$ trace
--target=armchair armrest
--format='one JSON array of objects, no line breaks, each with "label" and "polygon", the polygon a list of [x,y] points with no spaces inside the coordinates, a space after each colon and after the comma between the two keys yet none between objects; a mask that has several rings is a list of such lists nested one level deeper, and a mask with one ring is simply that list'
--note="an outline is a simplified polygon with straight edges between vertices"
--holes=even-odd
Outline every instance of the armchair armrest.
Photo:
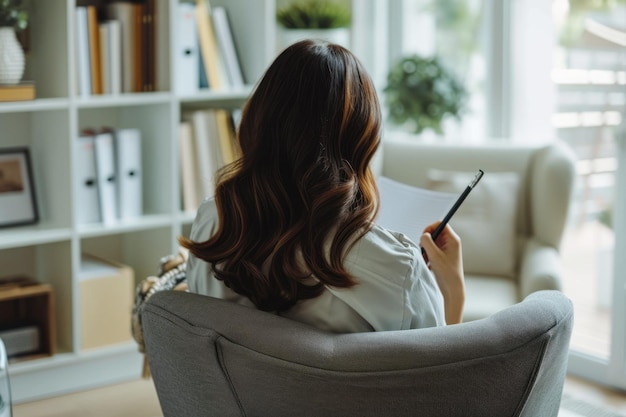
[{"label": "armchair armrest", "polygon": [[519,280],[520,300],[534,292],[542,290],[562,290],[562,273],[560,257],[559,253],[556,248],[545,244],[533,238],[529,238],[524,245],[520,262],[520,271]]}]

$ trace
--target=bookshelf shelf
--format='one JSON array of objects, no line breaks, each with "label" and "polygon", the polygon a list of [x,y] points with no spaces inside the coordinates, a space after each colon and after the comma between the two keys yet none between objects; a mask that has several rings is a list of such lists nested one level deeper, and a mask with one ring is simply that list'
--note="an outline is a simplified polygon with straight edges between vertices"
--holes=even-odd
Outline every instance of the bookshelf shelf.
[{"label": "bookshelf shelf", "polygon": [[79,108],[119,107],[130,106],[153,104],[167,104],[172,101],[172,97],[170,93],[160,92],[147,92],[145,93],[127,93],[115,95],[109,95],[93,96],[86,98],[76,98],[76,103]]},{"label": "bookshelf shelf", "polygon": [[67,109],[69,105],[69,100],[60,98],[45,98],[41,99],[36,99],[31,101],[9,102],[0,103],[0,113],[29,112],[33,112],[53,110],[60,110]]},{"label": "bookshelf shelf", "polygon": [[211,101],[238,101],[245,100],[251,92],[252,88],[253,87],[249,86],[244,88],[225,91],[200,90],[197,94],[177,96],[182,104],[189,103],[193,103]]},{"label": "bookshelf shelf", "polygon": [[[142,358],[129,334],[127,343],[99,347],[88,351],[81,349],[81,298],[79,273],[82,252],[131,266],[136,282],[156,272],[160,258],[178,250],[177,236],[189,234],[194,212],[185,210],[182,197],[179,125],[191,112],[207,109],[240,109],[259,78],[277,53],[275,12],[278,6],[292,0],[210,0],[211,7],[224,7],[227,12],[245,83],[242,88],[200,89],[191,95],[177,92],[177,37],[180,30],[175,11],[183,0],[153,0],[156,8],[155,45],[156,87],[150,92],[86,95],[81,94],[79,80],[78,28],[76,10],[79,5],[110,3],[98,0],[29,0],[31,10],[30,41],[25,78],[35,83],[37,99],[29,101],[0,103],[0,147],[24,146],[30,148],[34,180],[41,223],[33,226],[0,229],[0,263],[3,276],[26,275],[51,286],[54,299],[56,343],[54,356],[16,362],[9,366],[14,402],[18,403],[140,377]],[[78,220],[81,209],[75,180],[78,175],[80,158],[76,145],[83,130],[103,127],[118,129],[136,128],[141,132],[142,193],[143,215],[132,221],[111,224],[81,224]],[[350,4],[371,4],[374,0],[340,0]]]},{"label": "bookshelf shelf", "polygon": [[170,226],[173,222],[173,219],[171,215],[144,215],[142,217],[125,222],[120,222],[116,224],[109,225],[105,225],[101,223],[88,224],[78,225],[78,233],[81,238],[85,238],[112,235],[122,233],[141,231]]},{"label": "bookshelf shelf", "polygon": [[4,230],[0,232],[0,250],[14,248],[58,242],[65,241],[71,239],[73,233],[71,228],[62,228],[40,225],[36,226],[24,227]]}]

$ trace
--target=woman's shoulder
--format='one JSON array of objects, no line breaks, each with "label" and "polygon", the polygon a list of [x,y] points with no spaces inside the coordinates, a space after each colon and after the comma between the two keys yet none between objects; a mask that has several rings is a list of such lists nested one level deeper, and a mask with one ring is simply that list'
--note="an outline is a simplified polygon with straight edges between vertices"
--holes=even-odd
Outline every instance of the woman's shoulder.
[{"label": "woman's shoulder", "polygon": [[359,243],[365,248],[371,249],[384,255],[401,256],[413,256],[414,252],[419,249],[418,245],[408,237],[402,233],[393,231],[385,228],[377,224],[375,224],[363,237]]},{"label": "woman's shoulder", "polygon": [[213,198],[207,198],[199,205],[192,227],[190,237],[192,240],[199,241],[207,240],[213,233],[217,224],[218,218],[217,207]]},{"label": "woman's shoulder", "polygon": [[204,199],[200,205],[197,212],[199,216],[201,216],[200,215],[205,217],[210,216],[216,216],[217,214],[217,208],[214,197],[210,197],[205,199]]},{"label": "woman's shoulder", "polygon": [[436,316],[439,297],[435,282],[422,258],[421,252],[417,244],[404,235],[376,225],[355,244],[346,257],[345,264],[346,268],[356,279],[359,284],[349,289],[327,288],[331,293],[353,308],[376,330],[393,330],[433,326],[437,324],[437,320],[432,318]]},{"label": "woman's shoulder", "polygon": [[358,269],[360,273],[355,274],[356,276],[371,275],[384,277],[388,280],[395,280],[404,281],[411,271],[418,267],[420,251],[416,243],[403,234],[386,229],[378,225],[374,225],[354,246],[347,256],[346,261],[351,265],[351,269]]}]

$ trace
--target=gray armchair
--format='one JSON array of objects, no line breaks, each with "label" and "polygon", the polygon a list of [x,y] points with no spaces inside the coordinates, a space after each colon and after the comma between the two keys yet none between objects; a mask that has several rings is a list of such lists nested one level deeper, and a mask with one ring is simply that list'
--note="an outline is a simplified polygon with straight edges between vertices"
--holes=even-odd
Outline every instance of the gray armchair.
[{"label": "gray armchair", "polygon": [[143,328],[147,354],[164,417],[241,416],[427,416],[544,417],[557,416],[563,387],[573,316],[572,304],[562,293],[555,291],[534,292],[520,303],[505,309],[487,318],[453,326],[404,331],[347,334],[327,333],[288,319],[225,301],[196,294],[174,291],[163,291],[152,296],[143,308]]},{"label": "gray armchair", "polygon": [[569,211],[575,183],[575,159],[572,152],[565,144],[558,142],[540,145],[519,145],[507,144],[474,146],[468,145],[426,144],[400,138],[385,139],[374,164],[374,173],[412,186],[460,194],[478,169],[483,169],[486,174],[449,223],[461,237],[463,244],[463,258],[466,282],[466,300],[464,322],[486,317],[521,300],[536,290],[562,290],[562,274],[559,250]]}]

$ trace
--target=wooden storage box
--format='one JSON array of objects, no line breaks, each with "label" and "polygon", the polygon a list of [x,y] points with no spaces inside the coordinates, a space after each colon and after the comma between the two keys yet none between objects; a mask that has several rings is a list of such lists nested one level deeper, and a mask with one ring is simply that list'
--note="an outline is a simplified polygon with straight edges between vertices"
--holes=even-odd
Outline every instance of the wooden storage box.
[{"label": "wooden storage box", "polygon": [[81,269],[78,276],[79,280],[80,314],[80,336],[82,349],[90,349],[130,341],[132,337],[131,330],[131,315],[134,293],[134,272],[131,267],[115,262],[87,255],[83,255],[81,259]]},{"label": "wooden storage box", "polygon": [[26,277],[0,279],[0,329],[18,329],[33,325],[38,329],[38,350],[14,356],[10,361],[31,359],[53,355],[55,351],[55,336],[53,298],[51,285],[39,283]]}]

